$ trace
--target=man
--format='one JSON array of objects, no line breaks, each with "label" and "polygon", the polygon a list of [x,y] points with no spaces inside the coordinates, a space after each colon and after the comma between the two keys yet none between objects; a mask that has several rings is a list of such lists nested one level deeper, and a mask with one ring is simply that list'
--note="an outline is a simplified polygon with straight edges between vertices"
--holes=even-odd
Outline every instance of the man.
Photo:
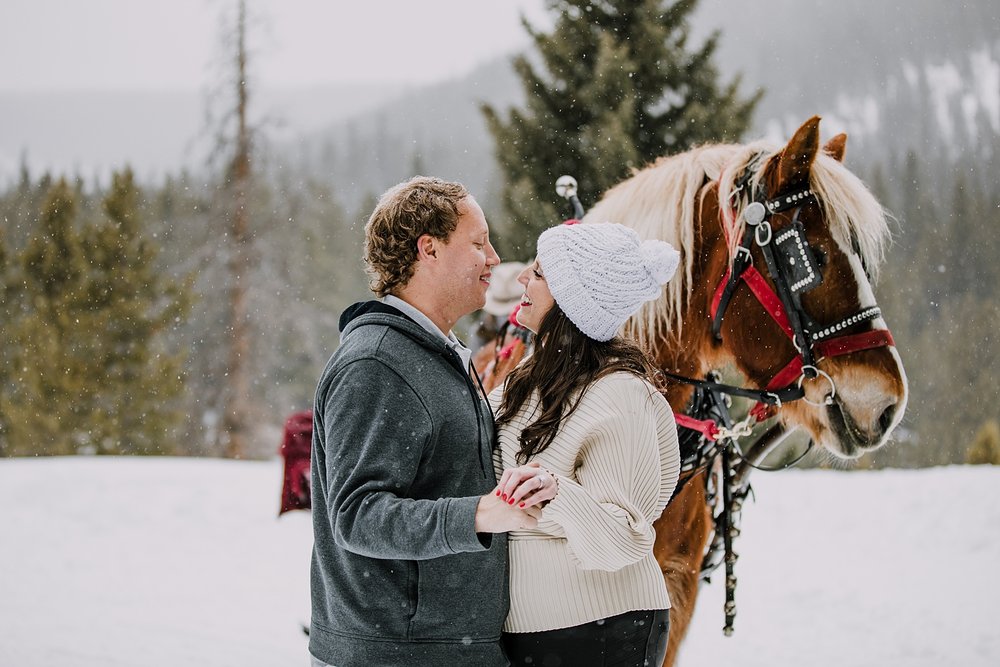
[{"label": "man", "polygon": [[311,572],[312,602],[310,649],[315,664],[339,667],[507,665],[498,641],[508,607],[506,532],[536,525],[537,510],[521,511],[496,496],[492,458],[494,442],[492,414],[469,370],[471,354],[451,332],[457,320],[483,306],[493,267],[499,263],[482,210],[462,185],[418,176],[385,192],[366,225],[365,256],[373,290],[382,300],[355,304],[341,316],[342,343],[325,368],[316,391],[312,456],[314,547]]}]

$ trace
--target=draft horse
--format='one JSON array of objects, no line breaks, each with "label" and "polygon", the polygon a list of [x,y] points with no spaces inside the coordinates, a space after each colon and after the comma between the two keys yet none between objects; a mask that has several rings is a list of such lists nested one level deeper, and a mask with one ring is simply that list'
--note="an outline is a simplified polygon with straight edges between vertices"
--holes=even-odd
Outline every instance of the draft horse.
[{"label": "draft horse", "polygon": [[[682,415],[703,388],[726,391],[725,385],[699,383],[715,369],[735,367],[746,379],[745,394],[761,399],[755,417],[775,419],[759,445],[743,453],[736,479],[724,480],[738,489],[747,465],[761,461],[768,447],[793,429],[804,428],[814,443],[838,458],[853,459],[882,446],[904,414],[908,385],[902,363],[875,300],[872,286],[890,237],[885,211],[861,181],[842,165],[847,135],[837,135],[820,150],[818,116],[803,124],[783,148],[762,141],[745,145],[709,145],[659,160],[612,188],[584,217],[583,223],[617,222],[633,227],[642,237],[666,239],[681,252],[681,265],[659,301],[647,304],[626,327],[652,353],[658,367],[671,377],[664,392],[675,412]],[[670,635],[665,666],[673,665],[693,614],[703,559],[718,528],[713,510],[717,474],[726,446],[689,453],[678,491],[656,524],[655,554],[663,572],[672,603]]]}]

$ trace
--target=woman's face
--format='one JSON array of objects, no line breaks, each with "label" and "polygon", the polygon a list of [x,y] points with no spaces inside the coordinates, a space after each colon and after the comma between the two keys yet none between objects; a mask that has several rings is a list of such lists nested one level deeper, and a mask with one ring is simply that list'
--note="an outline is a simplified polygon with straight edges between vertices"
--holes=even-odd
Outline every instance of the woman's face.
[{"label": "woman's face", "polygon": [[537,260],[519,273],[518,280],[525,288],[516,317],[519,324],[537,334],[540,324],[555,302],[544,276],[543,270]]}]

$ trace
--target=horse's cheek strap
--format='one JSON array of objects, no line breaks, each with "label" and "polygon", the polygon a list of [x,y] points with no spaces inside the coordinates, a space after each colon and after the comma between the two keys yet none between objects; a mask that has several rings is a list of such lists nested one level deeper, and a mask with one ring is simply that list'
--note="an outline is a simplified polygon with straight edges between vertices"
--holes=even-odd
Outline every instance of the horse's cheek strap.
[{"label": "horse's cheek strap", "polygon": [[[728,288],[731,279],[732,269],[728,269],[716,288],[711,305],[710,314],[713,324],[713,333],[717,338],[720,334],[722,318],[722,314],[725,310],[725,306],[722,302],[727,290],[731,293],[733,290]],[[729,298],[725,298],[727,306]],[[720,305],[722,306],[721,312]]]}]

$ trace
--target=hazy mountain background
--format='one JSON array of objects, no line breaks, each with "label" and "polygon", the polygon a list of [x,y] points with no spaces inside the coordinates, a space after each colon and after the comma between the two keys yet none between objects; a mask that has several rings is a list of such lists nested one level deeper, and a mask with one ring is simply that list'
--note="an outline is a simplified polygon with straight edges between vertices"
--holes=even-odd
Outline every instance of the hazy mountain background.
[{"label": "hazy mountain background", "polygon": [[[847,131],[850,135],[849,154],[853,164],[895,159],[910,148],[992,160],[996,152],[1000,118],[1000,5],[989,0],[943,3],[932,0],[846,0],[836,3],[807,3],[794,0],[762,0],[750,3],[703,0],[693,22],[692,41],[697,44],[714,30],[722,31],[716,61],[725,80],[741,73],[744,91],[763,88],[766,92],[756,115],[752,135],[783,139],[810,114],[824,115],[824,132]],[[316,178],[332,182],[349,211],[415,170],[463,180],[495,214],[496,175],[492,144],[478,107],[483,101],[502,108],[522,101],[519,85],[506,57],[484,64],[458,80],[415,89],[383,84],[323,86],[263,91],[252,102],[275,162],[306,161]],[[128,162],[141,178],[152,179],[184,168],[197,173],[211,147],[205,120],[208,93],[77,92],[0,94],[0,184],[15,179],[21,167],[67,171],[88,179],[102,176]]]}]

